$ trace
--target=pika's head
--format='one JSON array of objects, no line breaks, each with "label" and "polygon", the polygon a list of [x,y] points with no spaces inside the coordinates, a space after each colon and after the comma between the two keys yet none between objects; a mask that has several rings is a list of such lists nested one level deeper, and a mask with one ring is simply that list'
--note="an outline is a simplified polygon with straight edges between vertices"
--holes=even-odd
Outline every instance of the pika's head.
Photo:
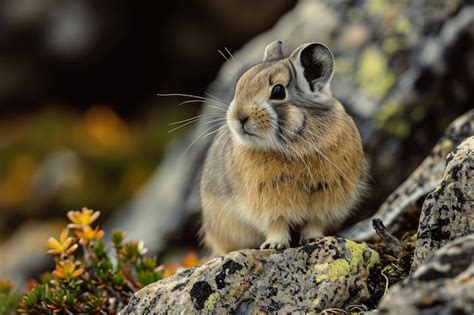
[{"label": "pika's head", "polygon": [[248,148],[257,150],[289,152],[292,148],[313,142],[324,135],[327,130],[329,118],[335,116],[338,108],[330,90],[330,82],[333,74],[334,64],[333,55],[327,47],[319,43],[310,43],[299,46],[289,57],[284,58],[282,52],[282,44],[279,40],[267,46],[264,55],[263,62],[251,68],[241,76],[237,83],[235,94],[227,113],[227,122],[234,138],[240,144]]}]

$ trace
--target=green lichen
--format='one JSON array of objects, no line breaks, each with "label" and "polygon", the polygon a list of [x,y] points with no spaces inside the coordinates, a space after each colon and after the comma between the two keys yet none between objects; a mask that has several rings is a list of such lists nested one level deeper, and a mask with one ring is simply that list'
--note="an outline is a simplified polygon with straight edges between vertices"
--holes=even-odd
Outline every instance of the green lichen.
[{"label": "green lichen", "polygon": [[387,126],[391,127],[388,130],[390,133],[399,138],[406,138],[410,133],[410,128],[409,124],[404,121],[400,120],[392,123]]},{"label": "green lichen", "polygon": [[375,251],[369,248],[364,244],[353,242],[355,241],[347,240],[345,244],[346,248],[350,249],[352,259],[352,263],[351,264],[354,268],[359,265],[363,265],[364,256],[364,252],[369,251],[370,251],[371,255],[369,259],[368,264],[369,269],[373,267],[375,264],[379,263],[380,259],[378,253]]},{"label": "green lichen", "polygon": [[408,34],[412,31],[412,27],[410,22],[409,21],[406,17],[401,17],[397,19],[395,23],[395,31],[402,34]]},{"label": "green lichen", "polygon": [[385,96],[390,89],[395,85],[395,77],[389,68],[387,58],[380,50],[373,46],[371,46],[364,50],[362,54],[356,76],[358,82],[360,86],[367,95],[380,99]]},{"label": "green lichen", "polygon": [[389,120],[391,119],[400,117],[402,114],[402,110],[400,104],[396,101],[392,99],[391,99],[382,104],[375,117],[375,124],[376,128],[380,129],[384,129],[384,128]]},{"label": "green lichen", "polygon": [[364,264],[364,252],[370,251],[371,255],[367,264],[369,269],[379,262],[379,257],[378,253],[368,247],[364,244],[357,243],[348,239],[345,243],[346,248],[350,251],[351,260],[350,261],[346,259],[337,259],[330,263],[325,262],[325,263],[316,264],[315,267],[318,273],[316,277],[316,281],[319,282],[325,281],[334,282],[343,280],[346,275],[353,275],[358,272],[358,268]]},{"label": "green lichen", "polygon": [[325,280],[332,282],[340,281],[347,275],[352,273],[352,269],[350,263],[345,259],[336,259],[330,264],[326,263],[320,264],[316,264],[315,267],[318,271],[318,274],[316,278],[316,282],[321,282]]},{"label": "green lichen", "polygon": [[[392,99],[385,102],[380,108],[378,112],[375,117],[375,124],[376,128],[382,130],[391,135],[395,136],[399,138],[406,138],[410,133],[411,128],[404,116],[403,109],[397,101]],[[415,115],[421,115],[424,113],[415,113]]]},{"label": "green lichen", "polygon": [[443,150],[444,151],[448,151],[452,149],[453,145],[453,141],[450,141],[452,140],[445,138],[447,139],[443,139],[441,143],[441,147]]},{"label": "green lichen", "polygon": [[380,16],[384,16],[390,13],[393,9],[393,1],[387,0],[368,0],[367,3],[367,8],[369,13],[373,15]]},{"label": "green lichen", "polygon": [[220,300],[220,295],[216,292],[209,295],[209,296],[205,302],[204,307],[209,310],[213,310],[216,302],[219,300]]},{"label": "green lichen", "polygon": [[396,52],[402,48],[404,46],[403,45],[400,39],[394,36],[390,37],[388,37],[388,38],[384,40],[382,46],[384,51],[389,54],[392,54]]}]

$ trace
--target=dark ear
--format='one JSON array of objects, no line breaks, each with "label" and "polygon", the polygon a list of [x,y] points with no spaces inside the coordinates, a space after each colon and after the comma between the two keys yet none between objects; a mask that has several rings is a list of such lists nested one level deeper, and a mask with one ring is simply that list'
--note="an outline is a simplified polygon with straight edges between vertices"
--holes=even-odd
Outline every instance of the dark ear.
[{"label": "dark ear", "polygon": [[325,94],[330,94],[330,81],[332,77],[334,69],[334,59],[332,53],[325,45],[318,43],[308,43],[310,44],[305,44],[299,47],[291,54],[290,58],[294,65],[297,72],[297,76],[305,78],[306,84],[298,79],[298,83],[309,88],[309,92],[317,92],[319,91]]},{"label": "dark ear", "polygon": [[266,48],[264,53],[263,62],[273,61],[278,60],[283,58],[282,46],[282,42],[280,41],[275,41],[269,44],[268,44]]}]

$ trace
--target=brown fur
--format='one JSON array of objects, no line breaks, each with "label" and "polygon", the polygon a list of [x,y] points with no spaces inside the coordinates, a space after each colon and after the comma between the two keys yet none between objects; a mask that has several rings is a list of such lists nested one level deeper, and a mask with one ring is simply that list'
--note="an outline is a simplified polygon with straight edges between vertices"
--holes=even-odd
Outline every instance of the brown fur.
[{"label": "brown fur", "polygon": [[[267,101],[273,85],[282,84],[291,93],[296,87],[294,70],[288,58],[279,61],[257,65],[242,76],[237,85],[235,97],[227,113],[228,129],[223,130],[216,138],[208,153],[201,181],[201,194],[203,210],[203,225],[202,230],[205,244],[215,254],[223,254],[236,249],[257,247],[265,241],[264,247],[281,248],[289,245],[289,227],[293,225],[305,225],[302,231],[302,243],[321,235],[322,230],[339,223],[348,216],[364,189],[364,158],[360,135],[352,119],[337,100],[331,97],[313,106],[306,107],[304,97],[293,94],[283,101]],[[243,116],[249,116],[247,125],[258,137],[248,136],[241,133],[239,119]]]}]

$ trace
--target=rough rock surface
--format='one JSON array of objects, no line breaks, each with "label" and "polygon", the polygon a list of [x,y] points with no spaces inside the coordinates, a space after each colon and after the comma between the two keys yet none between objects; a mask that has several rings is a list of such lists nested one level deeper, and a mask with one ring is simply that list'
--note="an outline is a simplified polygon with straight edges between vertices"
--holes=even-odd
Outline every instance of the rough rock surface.
[{"label": "rough rock surface", "polygon": [[[470,234],[474,234],[474,137],[470,137],[464,141],[455,149],[449,154],[443,180],[437,188],[431,193],[427,197],[424,201],[418,229],[415,254],[412,269],[415,270],[429,255],[449,241]],[[474,259],[474,255],[470,257]]]},{"label": "rough rock surface", "polygon": [[474,235],[471,234],[448,243],[442,247],[413,273],[405,282],[390,289],[389,293],[383,298],[379,305],[380,314],[402,314],[406,315],[417,314],[474,314]]},{"label": "rough rock surface", "polygon": [[342,307],[359,302],[369,297],[367,282],[370,270],[379,260],[378,254],[363,243],[358,243],[340,238],[326,237],[300,248],[292,248],[281,251],[271,250],[245,250],[231,253],[225,256],[216,258],[201,266],[186,270],[176,275],[150,285],[135,293],[128,305],[120,314],[140,314],[150,312],[162,312],[166,310],[172,310],[177,313],[191,313],[200,312],[217,314],[233,312],[245,314],[260,312],[307,312],[314,311],[318,312],[331,307]]},{"label": "rough rock surface", "polygon": [[434,191],[430,193],[424,201],[418,227],[412,272],[400,285],[390,288],[389,292],[381,301],[378,308],[382,314],[474,314],[474,138],[472,135],[451,151],[446,160],[446,167],[444,171],[444,178]]},{"label": "rough rock surface", "polygon": [[[432,191],[440,184],[448,170],[445,171],[447,161],[446,159],[450,151],[454,149],[465,139],[474,135],[474,110],[471,110],[454,120],[448,127],[431,152],[415,171],[392,193],[373,216],[341,232],[340,235],[347,238],[358,240],[365,240],[375,235],[374,231],[371,227],[373,218],[380,218],[386,226],[390,226],[395,219],[400,220],[406,210],[412,205]],[[460,183],[457,185],[466,185]],[[419,220],[423,222],[424,218]]]}]

